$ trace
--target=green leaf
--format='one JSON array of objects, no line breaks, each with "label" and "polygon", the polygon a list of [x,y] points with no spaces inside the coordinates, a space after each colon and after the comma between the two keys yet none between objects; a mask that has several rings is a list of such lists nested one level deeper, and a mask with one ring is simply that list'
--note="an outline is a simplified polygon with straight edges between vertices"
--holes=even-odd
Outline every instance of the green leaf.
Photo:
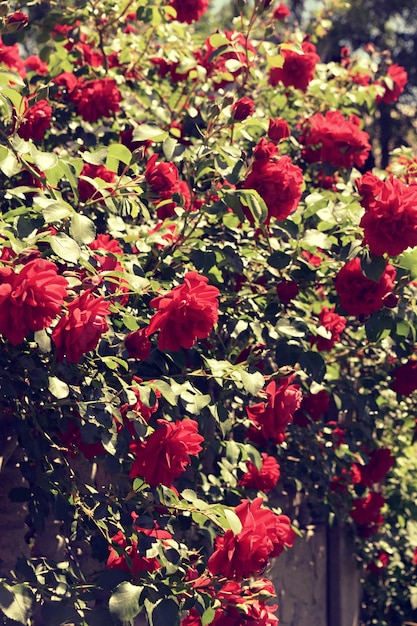
[{"label": "green leaf", "polygon": [[31,146],[30,153],[34,163],[39,170],[45,171],[54,167],[58,164],[58,157],[56,154],[48,152],[42,152],[37,150],[35,146]]},{"label": "green leaf", "polygon": [[180,622],[180,612],[179,607],[175,599],[167,597],[169,598],[163,598],[155,604],[151,604],[149,601],[145,601],[145,604],[150,624],[150,626],[179,626]]},{"label": "green leaf", "polygon": [[236,535],[241,532],[242,528],[242,524],[239,518],[235,512],[231,509],[225,508],[224,511],[224,515],[226,518],[229,525],[229,527],[235,535]]},{"label": "green leaf", "polygon": [[49,383],[48,388],[50,392],[55,398],[59,399],[63,399],[69,396],[69,386],[65,382],[54,376],[49,378]]},{"label": "green leaf", "polygon": [[390,335],[392,329],[394,325],[394,321],[390,314],[383,311],[379,311],[370,316],[370,317],[365,324],[365,329],[367,338],[369,342],[376,342]]},{"label": "green leaf", "polygon": [[283,252],[279,251],[275,251],[268,257],[267,262],[270,266],[276,269],[283,269],[288,266],[291,260],[291,256]]},{"label": "green leaf", "polygon": [[367,253],[361,257],[360,263],[362,271],[366,277],[375,282],[379,282],[379,281],[385,270],[386,266],[386,262],[384,258],[376,256],[371,253]]},{"label": "green leaf", "polygon": [[71,206],[66,203],[55,200],[51,200],[42,196],[36,196],[34,199],[34,207],[39,207],[46,222],[48,223],[57,222],[70,216],[73,210]]},{"label": "green leaf", "polygon": [[143,590],[143,586],[138,586],[126,581],[119,584],[112,594],[109,600],[109,609],[111,614],[122,622],[130,622],[138,615],[141,610],[141,606],[139,604],[140,596]]},{"label": "green leaf", "polygon": [[164,155],[167,160],[169,161],[173,158],[175,150],[175,149],[178,144],[177,140],[170,136],[168,136],[163,142],[163,147],[162,145]]},{"label": "green leaf", "polygon": [[[415,249],[410,252],[405,252],[398,257],[397,262],[399,266],[408,270],[409,270],[412,279],[417,278],[417,248],[413,248]],[[0,166],[1,168],[1,163]]]},{"label": "green leaf", "polygon": [[211,624],[215,617],[215,610],[212,606],[208,606],[204,612],[201,617],[201,622],[202,626],[207,626]]},{"label": "green leaf", "polygon": [[326,366],[324,361],[322,357],[319,353],[311,351],[306,352],[302,353],[299,359],[299,363],[304,372],[310,376],[314,381],[318,382],[322,381],[326,372]]},{"label": "green leaf", "polygon": [[0,169],[6,177],[11,177],[21,171],[22,167],[13,152],[4,146],[0,146]]},{"label": "green leaf", "polygon": [[96,234],[96,229],[93,221],[89,218],[83,215],[75,212],[72,216],[69,230],[71,235],[76,242],[81,243],[88,244],[92,242],[95,238]]},{"label": "green leaf", "polygon": [[0,584],[0,608],[4,615],[8,618],[26,626],[32,614],[32,607],[34,603],[34,596],[30,589],[22,584],[12,586],[5,583]]},{"label": "green leaf", "polygon": [[76,263],[81,255],[81,251],[77,243],[67,235],[64,233],[57,233],[50,237],[50,245],[55,254],[64,260],[70,262]]},{"label": "green leaf", "polygon": [[241,371],[241,377],[243,385],[246,391],[252,395],[256,395],[259,391],[259,390],[263,388],[265,382],[264,377],[261,372],[250,373],[243,369]]},{"label": "green leaf", "polygon": [[133,134],[133,141],[145,141],[150,139],[156,142],[164,141],[168,135],[167,132],[156,126],[146,124],[142,124],[136,127]]},{"label": "green leaf", "polygon": [[132,157],[132,153],[125,145],[121,144],[111,144],[108,149],[108,153],[106,161],[106,167],[112,171],[116,172],[118,171],[119,163],[121,162],[126,165],[130,165]]}]

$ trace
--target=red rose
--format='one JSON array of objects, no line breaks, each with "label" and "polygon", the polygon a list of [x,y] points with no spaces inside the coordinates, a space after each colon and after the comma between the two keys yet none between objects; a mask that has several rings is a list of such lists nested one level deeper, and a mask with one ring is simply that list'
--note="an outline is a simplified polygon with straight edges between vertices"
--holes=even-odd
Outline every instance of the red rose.
[{"label": "red rose", "polygon": [[31,55],[24,60],[24,64],[27,70],[34,72],[39,75],[45,76],[49,73],[49,69],[47,64],[41,60],[38,55]]},{"label": "red rose", "polygon": [[[140,572],[152,572],[160,568],[161,565],[156,557],[151,557],[141,556],[139,549],[138,538],[132,538],[128,540],[120,530],[118,533],[111,538],[112,543],[117,545],[118,549],[112,546],[109,546],[110,553],[107,560],[106,569],[116,569],[132,573],[134,575]],[[167,538],[171,536],[166,532]]]},{"label": "red rose", "polygon": [[384,305],[384,300],[393,290],[396,271],[393,266],[387,264],[383,274],[378,282],[376,282],[366,277],[362,272],[360,264],[360,259],[358,257],[348,262],[338,273],[335,282],[335,287],[340,300],[340,306],[350,315],[368,315],[380,310]]},{"label": "red rose", "polygon": [[71,96],[79,85],[79,80],[73,73],[69,72],[64,72],[57,76],[53,80],[53,84],[61,88],[56,91],[55,97],[59,99],[67,97],[70,99]]},{"label": "red rose", "polygon": [[274,87],[281,83],[287,87],[292,86],[305,92],[309,83],[313,79],[316,65],[320,59],[316,52],[314,44],[307,42],[302,42],[302,52],[288,49],[282,49],[281,52],[284,58],[283,66],[280,68],[272,67],[269,76],[269,84]]},{"label": "red rose", "polygon": [[94,123],[103,117],[112,117],[114,113],[118,112],[120,109],[119,103],[122,99],[116,83],[113,79],[107,78],[97,79],[88,81],[80,80],[73,92],[69,94],[70,98],[76,105],[77,114],[85,121]]},{"label": "red rose", "polygon": [[303,397],[300,408],[294,413],[293,423],[298,426],[303,427],[307,427],[311,419],[314,422],[318,422],[323,415],[327,412],[330,402],[330,396],[325,390],[321,390],[317,393],[313,394],[309,394]]},{"label": "red rose", "polygon": [[23,62],[20,56],[18,44],[14,44],[10,46],[5,45],[2,40],[0,35],[0,64],[3,64],[10,68],[10,69],[19,73],[22,78],[26,78],[26,70]]},{"label": "red rose", "polygon": [[89,182],[81,177],[85,176],[92,179],[99,178],[109,183],[113,183],[115,179],[115,174],[113,171],[109,170],[103,165],[95,165],[88,163],[84,163],[78,183],[79,200],[83,202],[93,197],[97,198],[101,197],[101,193]]},{"label": "red rose", "polygon": [[148,338],[147,333],[147,329],[144,328],[139,330],[131,332],[126,336],[124,341],[126,349],[130,357],[142,360],[146,360],[149,356],[151,351],[152,345]]},{"label": "red rose", "polygon": [[289,280],[283,279],[276,285],[276,289],[278,297],[281,303],[288,305],[293,299],[297,297],[299,290],[297,283],[293,280]]},{"label": "red rose", "polygon": [[268,222],[272,216],[280,221],[286,219],[290,214],[296,210],[302,194],[303,178],[302,171],[299,167],[294,165],[289,156],[283,156],[278,158],[266,158],[255,160],[249,173],[242,185],[243,188],[256,190],[266,203],[268,210]]},{"label": "red rose", "polygon": [[190,209],[191,197],[188,186],[184,181],[179,181],[179,174],[175,164],[168,162],[157,162],[158,156],[154,154],[148,161],[146,166],[145,177],[146,181],[150,188],[157,196],[156,203],[161,203],[157,209],[157,215],[159,219],[164,219],[172,217],[176,206],[176,202],[167,202],[176,194],[182,195],[185,209]]},{"label": "red rose", "polygon": [[[385,92],[383,96],[377,96],[376,101],[378,104],[382,101],[386,104],[390,104],[398,101],[399,96],[403,93],[408,80],[408,75],[404,67],[396,64],[393,64],[388,67],[387,76],[389,82],[383,79],[382,82],[385,88]],[[381,84],[381,81],[376,81],[376,84]]]},{"label": "red rose", "polygon": [[0,268],[0,332],[14,345],[20,344],[31,331],[38,331],[50,326],[52,322],[61,311],[67,291],[68,282],[65,278],[57,274],[56,264],[40,258],[28,262],[18,273],[11,267]]},{"label": "red rose", "polygon": [[369,571],[373,574],[377,576],[388,566],[390,559],[389,554],[385,551],[380,551],[377,556],[375,560],[368,564],[367,569]]},{"label": "red rose", "polygon": [[359,129],[360,122],[358,116],[352,115],[346,119],[339,110],[326,112],[326,114],[317,113],[313,115],[304,123],[300,140],[304,147],[302,154],[307,162],[327,162],[336,167],[362,167],[367,159],[371,148],[368,133]]},{"label": "red rose", "polygon": [[281,21],[281,20],[285,19],[285,17],[289,16],[291,12],[290,11],[288,7],[282,3],[279,3],[279,4],[275,9],[273,12],[273,19]]},{"label": "red rose", "polygon": [[278,118],[276,119],[270,118],[269,123],[268,133],[268,137],[272,142],[277,143],[282,140],[290,136],[290,130],[288,124],[285,119]]},{"label": "red rose", "polygon": [[123,251],[119,244],[117,240],[112,238],[109,234],[99,234],[88,246],[90,249],[95,251],[100,250],[110,253],[117,256],[123,254]]},{"label": "red rose", "polygon": [[27,26],[29,22],[28,17],[26,14],[20,11],[17,11],[12,14],[6,15],[4,19],[5,25],[8,32],[17,32]]},{"label": "red rose", "polygon": [[172,6],[176,10],[177,14],[176,19],[181,22],[191,23],[194,21],[200,20],[201,16],[207,11],[209,3],[208,0],[171,0],[168,6]]},{"label": "red rose", "polygon": [[360,179],[356,179],[355,183],[359,193],[362,197],[360,204],[367,210],[376,207],[376,199],[381,192],[384,186],[384,182],[374,174],[368,171]]},{"label": "red rose", "polygon": [[62,317],[53,331],[52,336],[53,341],[57,349],[57,361],[63,361],[65,356],[68,362],[78,363],[84,354],[89,351],[95,349],[102,334],[108,330],[108,324],[105,318],[109,314],[109,310],[110,303],[105,301],[102,297],[95,298],[88,290],[67,305],[68,313]]},{"label": "red rose", "polygon": [[[262,402],[251,406],[246,409],[248,417],[254,424],[260,435],[266,440],[271,440],[275,443],[282,443],[285,438],[285,431],[288,424],[292,422],[294,412],[300,407],[302,399],[302,394],[299,385],[290,384],[292,378],[288,377],[280,380],[278,386],[273,380],[268,384],[265,390],[267,397],[266,402]],[[256,432],[253,430],[248,435],[252,434],[256,436]]]},{"label": "red rose", "polygon": [[396,368],[391,373],[393,380],[390,387],[398,394],[408,396],[412,394],[417,388],[417,360],[411,359],[406,363]]},{"label": "red rose", "polygon": [[238,484],[240,486],[250,489],[254,489],[261,490],[267,493],[275,487],[280,477],[280,467],[275,458],[264,453],[262,453],[262,465],[259,470],[254,463],[250,461],[247,462],[247,472],[243,475]]},{"label": "red rose", "polygon": [[390,256],[397,256],[409,247],[415,247],[417,243],[417,186],[413,185],[409,186],[394,177],[384,181],[378,179],[373,188],[369,184],[372,180],[369,175],[364,182],[358,181],[358,193],[364,193],[364,198],[361,203],[366,210],[359,225],[364,229],[364,243],[368,244],[370,251],[380,257],[386,253]]},{"label": "red rose", "polygon": [[154,487],[161,485],[170,486],[176,478],[182,474],[191,462],[190,456],[197,456],[202,449],[201,444],[205,439],[198,433],[198,423],[190,418],[182,421],[170,422],[163,420],[158,420],[159,427],[143,442],[135,441],[129,447],[135,458],[130,473],[130,479],[141,475],[148,484]]},{"label": "red rose", "polygon": [[320,351],[330,351],[340,339],[340,335],[345,329],[347,322],[346,318],[334,313],[334,307],[330,309],[323,307],[319,315],[320,328],[323,329],[326,336],[320,335],[311,337],[311,345],[317,345],[317,349]]},{"label": "red rose", "polygon": [[359,474],[359,478],[358,482],[366,487],[370,487],[374,484],[380,482],[394,465],[394,459],[389,448],[380,448],[373,451],[370,456],[368,463],[364,465],[355,464],[355,468]]},{"label": "red rose", "polygon": [[186,273],[183,284],[176,287],[167,294],[154,298],[150,304],[159,311],[151,318],[148,330],[148,336],[159,330],[158,345],[160,350],[178,351],[182,348],[190,348],[196,343],[197,339],[204,339],[208,336],[217,320],[218,316],[218,300],[219,290],[215,287],[208,284],[208,279],[194,271]]},{"label": "red rose", "polygon": [[159,156],[155,154],[148,160],[145,173],[145,179],[152,191],[159,194],[168,191],[173,194],[177,190],[179,182],[179,175],[177,167],[173,163],[157,162]]},{"label": "red rose", "polygon": [[381,514],[381,510],[385,502],[384,498],[380,493],[374,492],[370,492],[366,498],[357,498],[353,500],[353,506],[350,512],[352,519],[354,520],[358,527],[359,534],[364,537],[369,537],[376,532],[383,523],[384,519]]},{"label": "red rose", "polygon": [[232,116],[233,120],[238,121],[242,121],[254,113],[255,107],[254,101],[248,97],[243,97],[234,103],[231,108]]},{"label": "red rose", "polygon": [[40,100],[26,110],[24,120],[20,125],[18,129],[18,135],[26,140],[32,139],[36,141],[43,141],[45,133],[50,127],[52,114],[52,107],[48,104],[47,100]]},{"label": "red rose", "polygon": [[290,519],[284,515],[277,515],[270,510],[261,508],[264,499],[259,497],[252,502],[244,500],[234,510],[242,525],[241,531],[236,534],[231,530],[227,530],[223,537],[217,537],[215,543],[215,551],[208,560],[208,569],[214,575],[220,575],[230,579],[243,579],[261,573],[269,563],[270,558],[279,556],[283,551],[285,547],[292,547],[296,536],[290,525]]},{"label": "red rose", "polygon": [[220,602],[220,608],[216,610],[214,619],[210,626],[278,626],[278,618],[274,613],[278,607],[277,605],[267,605],[264,600],[259,598],[259,592],[263,593],[268,596],[275,595],[275,591],[272,584],[267,579],[261,579],[259,588],[246,587],[242,587],[241,584],[235,581],[230,581],[223,585],[221,589],[215,594],[216,599]]}]

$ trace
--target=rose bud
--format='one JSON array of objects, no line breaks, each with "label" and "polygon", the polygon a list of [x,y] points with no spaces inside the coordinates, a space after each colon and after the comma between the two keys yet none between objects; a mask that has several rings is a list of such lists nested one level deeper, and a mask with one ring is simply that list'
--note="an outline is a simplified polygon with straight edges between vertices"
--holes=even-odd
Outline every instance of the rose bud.
[{"label": "rose bud", "polygon": [[27,26],[29,21],[27,15],[21,11],[17,11],[16,13],[10,14],[5,17],[5,26],[8,32],[17,32]]}]

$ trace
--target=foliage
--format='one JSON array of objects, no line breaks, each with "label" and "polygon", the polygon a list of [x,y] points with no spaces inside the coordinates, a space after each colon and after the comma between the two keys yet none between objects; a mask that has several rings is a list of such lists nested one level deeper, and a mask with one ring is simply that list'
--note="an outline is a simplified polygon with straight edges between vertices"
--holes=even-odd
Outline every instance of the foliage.
[{"label": "foliage", "polygon": [[[0,45],[1,175],[0,355],[2,420],[17,448],[7,452],[22,474],[8,494],[10,501],[27,508],[25,550],[1,580],[0,607],[6,624],[133,624],[140,614],[151,624],[219,624],[230,618],[244,623],[276,624],[272,585],[262,576],[270,560],[292,546],[306,520],[290,520],[279,504],[301,494],[310,520],[337,518],[351,526],[366,581],[364,623],[392,624],[415,618],[415,588],[414,422],[416,297],[414,156],[404,149],[393,155],[389,170],[365,174],[371,147],[364,124],[405,87],[370,58],[362,63],[321,63],[311,39],[279,17],[270,1],[242,2],[232,30],[214,29],[206,1],[192,3],[183,22],[176,19],[176,2],[99,2],[31,6],[28,28],[20,12],[3,15],[4,42]],[[58,557],[41,550],[41,540],[55,524],[63,541]],[[368,223],[379,228],[378,255]],[[9,45],[11,32],[22,44]]]}]

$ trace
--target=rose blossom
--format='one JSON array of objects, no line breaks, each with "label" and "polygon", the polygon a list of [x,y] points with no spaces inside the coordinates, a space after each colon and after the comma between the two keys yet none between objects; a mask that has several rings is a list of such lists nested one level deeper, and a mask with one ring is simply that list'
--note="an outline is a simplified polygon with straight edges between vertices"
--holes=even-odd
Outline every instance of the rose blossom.
[{"label": "rose blossom", "polygon": [[366,277],[362,272],[360,264],[360,259],[356,257],[341,268],[336,277],[335,286],[337,292],[340,300],[340,306],[350,315],[368,315],[377,312],[383,307],[385,298],[392,293],[396,271],[393,266],[387,264],[384,272],[378,282],[372,280]]},{"label": "rose blossom", "polygon": [[45,132],[50,128],[52,115],[52,108],[48,103],[44,98],[26,109],[24,120],[18,127],[18,135],[26,140],[32,139],[36,141],[40,141],[44,140]]},{"label": "rose blossom", "polygon": [[287,305],[295,298],[296,298],[299,292],[299,288],[296,282],[292,280],[283,279],[277,283],[276,287],[277,295],[281,303]]},{"label": "rose blossom", "polygon": [[366,538],[377,532],[379,528],[383,523],[384,519],[381,513],[381,510],[385,502],[384,498],[380,493],[374,492],[370,492],[366,498],[357,498],[353,500],[353,506],[350,512],[352,518],[358,526],[358,530],[360,535]]},{"label": "rose blossom", "polygon": [[24,59],[24,64],[27,70],[34,72],[39,75],[43,76],[48,75],[49,71],[48,65],[40,59],[39,55],[32,55]]},{"label": "rose blossom", "polygon": [[409,247],[415,247],[417,243],[417,185],[408,185],[393,177],[383,181],[379,179],[373,180],[373,175],[368,173],[368,176],[364,177],[357,182],[358,190],[363,197],[361,203],[366,210],[359,225],[364,229],[364,243],[368,244],[370,251],[377,256],[381,256],[386,253],[390,256],[397,256]]},{"label": "rose blossom", "polygon": [[18,44],[14,44],[10,46],[6,46],[3,42],[0,35],[0,64],[3,64],[10,68],[13,72],[14,71],[18,72],[22,78],[26,78],[26,71],[25,66],[20,56]]},{"label": "rose blossom", "polygon": [[208,560],[208,568],[212,575],[220,575],[230,579],[243,579],[261,573],[269,563],[270,558],[279,556],[283,551],[285,547],[292,547],[296,536],[290,525],[290,519],[284,515],[277,515],[270,510],[262,507],[263,499],[259,497],[252,502],[244,499],[235,509],[235,513],[238,517],[242,525],[241,531],[236,534],[231,530],[227,530],[222,537],[217,537],[215,543],[215,551]]},{"label": "rose blossom", "polygon": [[282,49],[280,51],[284,58],[284,62],[282,68],[272,67],[269,76],[269,84],[274,87],[281,83],[287,87],[292,86],[305,92],[313,77],[316,65],[320,59],[316,52],[316,49],[313,43],[306,41],[302,43],[302,52],[289,49]]},{"label": "rose blossom", "polygon": [[61,311],[67,291],[68,282],[65,278],[57,274],[58,269],[56,265],[50,261],[39,258],[27,262],[18,273],[11,267],[0,268],[0,332],[14,345],[20,344],[28,335],[32,331],[38,331],[50,326],[52,322]]},{"label": "rose blossom", "polygon": [[[387,84],[386,80],[382,79],[382,83],[385,88],[385,93],[381,96],[377,96],[376,101],[378,105],[381,102],[388,104],[394,103],[398,101],[399,96],[403,93],[408,81],[408,75],[404,67],[396,64],[393,64],[388,67],[387,76],[392,83],[392,87]],[[381,81],[376,81],[376,84],[381,84]]]},{"label": "rose blossom", "polygon": [[179,181],[179,173],[177,167],[172,162],[157,162],[159,156],[155,154],[148,160],[145,173],[145,179],[152,192],[157,195],[156,203],[163,202],[157,209],[157,215],[159,219],[164,219],[172,217],[176,206],[176,202],[166,202],[176,194],[182,195],[184,203],[184,207],[187,211],[190,207],[191,198],[188,186],[184,181]]},{"label": "rose blossom", "polygon": [[247,488],[255,489],[264,491],[266,493],[270,492],[276,485],[280,477],[280,467],[275,458],[264,453],[262,453],[262,464],[259,470],[252,461],[247,461],[247,471],[241,478],[237,485]]},{"label": "rose blossom", "polygon": [[288,124],[285,119],[279,118],[275,118],[277,119],[270,118],[269,123],[268,133],[268,137],[272,142],[277,143],[283,139],[289,138],[290,134],[290,130]]},{"label": "rose blossom", "polygon": [[410,396],[417,388],[417,360],[411,358],[409,361],[393,370],[391,373],[393,380],[390,387],[397,393],[401,395]]},{"label": "rose blossom", "polygon": [[261,141],[255,149],[254,154],[255,159],[248,175],[242,184],[242,188],[256,190],[266,203],[268,210],[267,222],[272,217],[280,221],[286,219],[297,207],[302,194],[303,178],[302,171],[299,167],[294,165],[288,156],[277,157],[276,152],[276,146],[271,142],[265,142]]},{"label": "rose blossom", "polygon": [[161,419],[157,421],[159,426],[144,442],[134,441],[129,447],[135,458],[130,473],[130,479],[141,475],[148,484],[154,487],[161,485],[170,486],[176,478],[182,474],[191,462],[190,456],[197,456],[202,449],[201,444],[205,439],[198,433],[198,423],[190,418],[182,421],[170,422]]},{"label": "rose blossom", "polygon": [[355,464],[354,470],[358,471],[359,479],[357,482],[367,487],[371,487],[373,484],[378,483],[383,479],[394,464],[394,459],[389,448],[379,448],[372,452],[366,465]]},{"label": "rose blossom", "polygon": [[310,418],[314,422],[318,422],[323,415],[327,412],[330,404],[330,395],[323,389],[316,393],[311,393],[303,397],[300,407],[294,414],[293,423],[301,427],[307,427],[310,422]]},{"label": "rose blossom", "polygon": [[369,134],[359,129],[360,121],[358,117],[354,115],[345,118],[339,110],[334,111],[328,111],[324,114],[318,113],[311,116],[303,125],[300,141],[304,146],[302,153],[307,162],[327,162],[336,167],[362,167],[367,159],[371,148],[369,141]]},{"label": "rose blossom", "polygon": [[186,273],[183,284],[177,286],[167,294],[155,298],[150,302],[151,306],[158,309],[157,313],[151,318],[147,332],[148,336],[159,330],[158,345],[160,350],[178,351],[182,348],[191,348],[199,338],[204,339],[208,336],[217,320],[218,316],[218,300],[219,290],[215,287],[208,284],[208,279],[194,271]]},{"label": "rose blossom", "polygon": [[20,11],[17,11],[12,14],[6,15],[4,19],[5,25],[8,32],[17,32],[27,26],[29,22],[28,16],[24,13]]},{"label": "rose blossom", "polygon": [[169,6],[171,6],[176,10],[177,14],[176,19],[181,22],[185,22],[189,24],[194,21],[198,21],[207,10],[209,4],[208,0],[170,0]]},{"label": "rose blossom", "polygon": [[88,163],[84,163],[78,182],[79,199],[83,202],[93,197],[97,198],[101,197],[100,189],[98,190],[88,181],[81,178],[84,176],[92,179],[99,178],[106,182],[113,183],[115,179],[115,174],[113,171],[109,170],[103,165],[95,165]]},{"label": "rose blossom", "polygon": [[390,559],[389,555],[386,551],[382,550],[377,555],[376,559],[368,564],[367,569],[369,571],[376,576],[377,576],[388,566]]},{"label": "rose blossom", "polygon": [[255,437],[260,434],[265,440],[269,439],[275,443],[282,443],[285,438],[285,431],[288,424],[292,422],[294,412],[300,407],[302,399],[302,394],[299,385],[291,384],[292,377],[288,377],[280,380],[277,386],[274,380],[268,384],[265,390],[267,397],[266,402],[259,403],[246,408],[247,414],[249,418],[253,423],[255,428],[252,427],[249,432],[250,437]]},{"label": "rose blossom", "polygon": [[105,301],[102,297],[94,297],[90,291],[86,291],[67,305],[68,311],[66,315],[62,317],[53,331],[52,336],[53,341],[57,349],[57,361],[63,361],[65,356],[68,362],[78,363],[84,354],[89,351],[95,349],[102,334],[108,330],[108,324],[105,318],[109,314],[109,310],[110,303]]},{"label": "rose blossom", "polygon": [[285,19],[285,17],[289,16],[291,12],[290,11],[288,7],[281,2],[275,9],[273,12],[273,19],[280,21]]},{"label": "rose blossom", "polygon": [[346,318],[334,313],[334,307],[330,309],[326,307],[323,307],[319,316],[320,327],[324,328],[324,329],[329,336],[325,337],[319,335],[311,337],[310,341],[311,345],[317,345],[317,349],[320,351],[330,351],[340,339],[341,334],[345,329],[347,322]]},{"label": "rose blossom", "polygon": [[245,96],[237,101],[232,105],[231,110],[233,120],[238,121],[242,121],[254,113],[255,107],[254,101],[250,98]]},{"label": "rose blossom", "polygon": [[114,113],[118,112],[120,109],[119,103],[122,99],[116,83],[113,79],[107,78],[97,79],[87,81],[82,79],[78,81],[77,87],[69,94],[70,100],[74,102],[76,106],[77,113],[85,121],[94,123],[103,117],[112,117]]},{"label": "rose blossom", "polygon": [[142,360],[146,360],[149,356],[151,351],[152,345],[148,338],[147,333],[147,329],[143,328],[141,329],[130,333],[125,337],[124,344],[129,356],[130,357]]},{"label": "rose blossom", "polygon": [[109,234],[99,234],[93,241],[88,244],[89,249],[95,251],[102,250],[110,253],[117,256],[123,254],[123,251],[119,244],[117,240],[112,238]]}]

